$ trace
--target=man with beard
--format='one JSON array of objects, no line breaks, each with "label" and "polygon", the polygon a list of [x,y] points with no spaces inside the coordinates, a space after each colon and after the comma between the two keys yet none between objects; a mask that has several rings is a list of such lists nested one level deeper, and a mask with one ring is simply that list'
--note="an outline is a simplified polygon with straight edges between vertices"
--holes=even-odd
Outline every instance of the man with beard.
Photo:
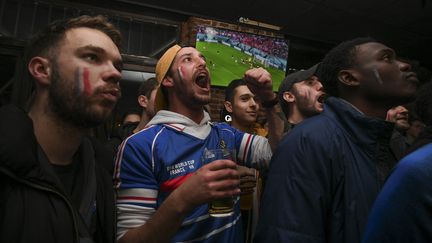
[{"label": "man with beard", "polygon": [[282,110],[285,114],[289,126],[285,130],[285,132],[289,132],[295,125],[307,118],[318,114],[322,112],[324,104],[323,105],[324,97],[323,87],[319,79],[316,75],[317,69],[319,68],[319,64],[317,64],[307,70],[300,71],[287,75],[279,87],[278,96]]},{"label": "man with beard", "polygon": [[326,93],[333,97],[327,97],[323,112],[304,121],[293,129],[290,134],[283,139],[272,159],[266,188],[264,192],[260,218],[255,238],[256,242],[325,242],[340,243],[344,242],[359,243],[364,231],[370,209],[388,174],[396,161],[389,147],[389,141],[394,127],[393,123],[385,121],[387,111],[391,108],[408,102],[413,99],[418,81],[415,73],[411,72],[411,66],[397,59],[394,50],[370,38],[357,38],[340,44],[328,52],[322,62],[317,76],[322,80]]},{"label": "man with beard", "polygon": [[0,242],[115,242],[115,221],[114,194],[109,174],[102,167],[91,142],[85,137],[89,129],[105,121],[110,115],[120,95],[119,82],[121,75],[122,62],[119,50],[121,36],[118,30],[102,16],[93,17],[83,16],[55,22],[32,38],[26,52],[25,61],[29,75],[35,84],[34,95],[30,102],[28,114],[22,109],[12,105],[4,107],[0,110],[0,145]]},{"label": "man with beard", "polygon": [[[201,158],[206,150],[220,148],[235,149],[237,153],[237,162],[246,166],[260,168],[267,167],[272,153],[266,138],[241,132],[224,123],[212,124],[208,113],[202,108],[210,102],[210,77],[204,56],[194,48],[175,45],[165,52],[158,62],[156,68],[156,78],[160,84],[156,96],[156,116],[149,122],[148,127],[126,139],[119,150],[115,168],[115,183],[118,190],[117,206],[118,216],[118,242],[183,242],[188,241],[243,242],[239,204],[236,199],[232,216],[212,217],[208,214],[208,203],[215,199],[237,196],[239,192],[239,174],[236,169],[236,163],[231,160],[216,160],[204,165]],[[271,75],[263,68],[247,70],[244,78],[254,92],[269,108],[269,123],[282,127],[282,122],[276,119],[275,105],[278,100],[272,89]]]}]

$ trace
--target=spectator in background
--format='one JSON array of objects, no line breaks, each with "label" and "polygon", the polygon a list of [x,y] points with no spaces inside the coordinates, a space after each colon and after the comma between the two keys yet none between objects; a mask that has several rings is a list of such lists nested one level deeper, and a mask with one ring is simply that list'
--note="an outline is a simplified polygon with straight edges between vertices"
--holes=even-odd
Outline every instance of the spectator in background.
[{"label": "spectator in background", "polygon": [[123,116],[122,121],[122,125],[133,123],[134,123],[138,124],[141,118],[141,109],[133,108],[132,109],[128,109]]},{"label": "spectator in background", "polygon": [[408,121],[408,110],[403,106],[398,106],[390,109],[387,113],[386,119],[387,121],[395,123],[395,128],[392,134],[390,142],[390,147],[397,160],[400,160],[405,152],[408,146],[407,140],[405,136],[405,132],[409,129],[410,125]]},{"label": "spectator in background", "polygon": [[131,122],[125,122],[125,119],[122,119],[123,122],[121,126],[115,129],[110,139],[106,145],[108,149],[113,152],[112,158],[117,153],[118,147],[124,139],[133,134],[143,129],[146,125],[153,117],[155,115],[154,106],[155,96],[158,84],[155,78],[149,78],[141,84],[138,90],[138,94],[137,101],[141,109],[131,109],[129,114],[133,114],[139,116],[139,120]]},{"label": "spectator in background", "polygon": [[[231,81],[225,90],[225,98],[224,107],[221,119],[229,122],[231,126],[243,132],[259,135],[264,137],[267,135],[267,131],[260,126],[257,122],[258,111],[260,107],[255,95],[250,91],[245,80],[241,79],[238,79]],[[262,182],[258,171],[254,169],[239,165],[238,168],[240,175],[240,187],[242,195],[240,198],[240,206],[242,218],[244,238],[245,242],[251,242],[258,219],[258,212],[260,197],[262,189]]]},{"label": "spectator in background", "polygon": [[319,79],[316,75],[317,69],[319,68],[319,64],[317,64],[307,70],[300,71],[290,74],[284,79],[280,85],[278,94],[280,105],[286,117],[288,124],[284,130],[285,133],[289,132],[295,125],[301,122],[305,119],[323,112],[325,94],[323,90],[323,87]]},{"label": "spectator in background", "polygon": [[270,164],[270,170],[263,198],[259,221],[255,238],[256,242],[325,242],[340,243],[345,242],[356,243],[360,242],[366,224],[369,211],[388,173],[396,162],[388,144],[395,124],[384,121],[387,111],[392,107],[406,103],[413,99],[418,81],[409,64],[399,61],[394,51],[388,47],[369,38],[358,38],[340,44],[328,52],[322,62],[318,76],[322,81],[326,92],[331,96],[326,100],[323,112],[302,122],[287,136],[280,142]]},{"label": "spectator in background", "polygon": [[138,102],[140,106],[141,106],[143,110],[141,115],[141,119],[139,123],[133,131],[133,133],[135,133],[143,129],[144,129],[147,124],[154,116],[156,112],[155,111],[155,98],[158,85],[158,84],[155,78],[150,78],[140,85],[138,92]]},{"label": "spectator in background", "polygon": [[415,138],[410,145],[405,154],[408,154],[429,143],[432,142],[432,100],[429,95],[432,88],[432,81],[422,85],[417,94],[417,99],[415,103],[415,113],[419,115],[411,121],[411,125],[407,132],[411,132],[412,134],[411,136]]},{"label": "spectator in background", "polygon": [[[423,138],[420,144],[416,145],[414,151],[403,158],[395,168],[387,180],[382,190],[378,196],[371,211],[363,240],[364,243],[377,243],[428,242],[432,242],[432,187],[431,183],[432,179],[432,136],[431,130],[428,130],[428,135]],[[429,128],[432,126],[432,83],[428,83],[421,88],[416,103],[416,110],[418,114],[425,122]]]},{"label": "spectator in background", "polygon": [[407,143],[411,146],[414,142],[419,136],[425,127],[425,123],[417,116],[411,116],[409,119],[410,126],[409,127],[406,132],[406,135]]},{"label": "spectator in background", "polygon": [[[118,217],[118,242],[142,242],[197,241],[230,242],[243,242],[238,202],[236,202],[233,215],[225,217],[208,217],[208,203],[215,199],[238,195],[239,176],[236,163],[230,160],[216,160],[205,165],[200,161],[205,150],[219,148],[236,149],[238,162],[251,167],[267,167],[272,153],[269,143],[266,138],[241,132],[223,123],[214,124],[210,122],[208,113],[203,111],[203,107],[210,102],[210,77],[204,56],[194,48],[175,45],[165,52],[156,65],[156,79],[160,85],[156,95],[156,115],[150,122],[147,128],[127,138],[121,147],[116,163],[115,182],[118,189],[117,205]],[[247,70],[244,77],[257,96],[273,110],[278,98],[272,91],[271,75],[263,68]],[[279,121],[268,118],[270,123]]]},{"label": "spectator in background", "polygon": [[89,129],[103,123],[110,115],[120,95],[119,81],[121,77],[122,62],[120,52],[120,32],[102,16],[93,17],[82,16],[77,18],[56,21],[32,38],[27,48],[25,62],[30,76],[36,87],[28,113],[13,105],[3,107],[0,111],[0,195],[0,242],[115,242],[114,193],[112,187],[112,178],[100,164],[106,163],[94,155],[99,153],[86,137]]}]

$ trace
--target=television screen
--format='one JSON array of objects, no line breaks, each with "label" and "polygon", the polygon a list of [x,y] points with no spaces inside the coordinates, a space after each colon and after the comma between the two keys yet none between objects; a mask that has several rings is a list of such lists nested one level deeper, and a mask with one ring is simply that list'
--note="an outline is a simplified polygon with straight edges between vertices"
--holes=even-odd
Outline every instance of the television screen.
[{"label": "television screen", "polygon": [[212,80],[212,85],[221,86],[226,86],[234,79],[242,78],[245,71],[253,67],[263,67],[271,73],[273,82],[273,90],[277,90],[281,81],[284,79],[287,65],[288,47],[288,43],[285,39],[233,31],[206,26],[198,26],[196,38],[196,48],[206,57]]}]

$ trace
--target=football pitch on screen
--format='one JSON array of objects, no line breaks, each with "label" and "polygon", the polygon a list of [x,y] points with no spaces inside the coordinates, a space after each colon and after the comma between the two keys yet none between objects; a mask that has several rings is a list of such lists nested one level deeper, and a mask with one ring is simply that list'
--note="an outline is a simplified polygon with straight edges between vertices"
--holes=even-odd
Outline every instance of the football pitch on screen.
[{"label": "football pitch on screen", "polygon": [[285,73],[281,70],[271,67],[264,67],[264,65],[257,61],[253,60],[252,57],[233,48],[219,43],[213,43],[197,41],[196,43],[196,47],[206,58],[207,65],[209,69],[212,81],[211,80],[211,85],[218,86],[227,86],[232,80],[242,78],[244,75],[245,71],[253,67],[263,67],[271,74],[273,82],[273,90],[277,91],[280,83],[285,78]]}]

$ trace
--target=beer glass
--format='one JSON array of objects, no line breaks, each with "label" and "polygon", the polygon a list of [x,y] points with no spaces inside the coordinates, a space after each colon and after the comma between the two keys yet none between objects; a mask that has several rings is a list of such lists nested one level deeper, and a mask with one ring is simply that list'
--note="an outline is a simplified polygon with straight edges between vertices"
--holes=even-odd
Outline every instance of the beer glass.
[{"label": "beer glass", "polygon": [[[226,198],[219,199],[212,201],[209,205],[209,212],[210,216],[215,217],[226,217],[232,215],[234,211],[234,197],[228,197]],[[213,149],[205,150],[202,158],[203,164],[207,164],[215,160],[219,160],[224,159],[229,160],[236,161],[236,156],[235,149],[230,149],[225,148],[221,149]]]}]

